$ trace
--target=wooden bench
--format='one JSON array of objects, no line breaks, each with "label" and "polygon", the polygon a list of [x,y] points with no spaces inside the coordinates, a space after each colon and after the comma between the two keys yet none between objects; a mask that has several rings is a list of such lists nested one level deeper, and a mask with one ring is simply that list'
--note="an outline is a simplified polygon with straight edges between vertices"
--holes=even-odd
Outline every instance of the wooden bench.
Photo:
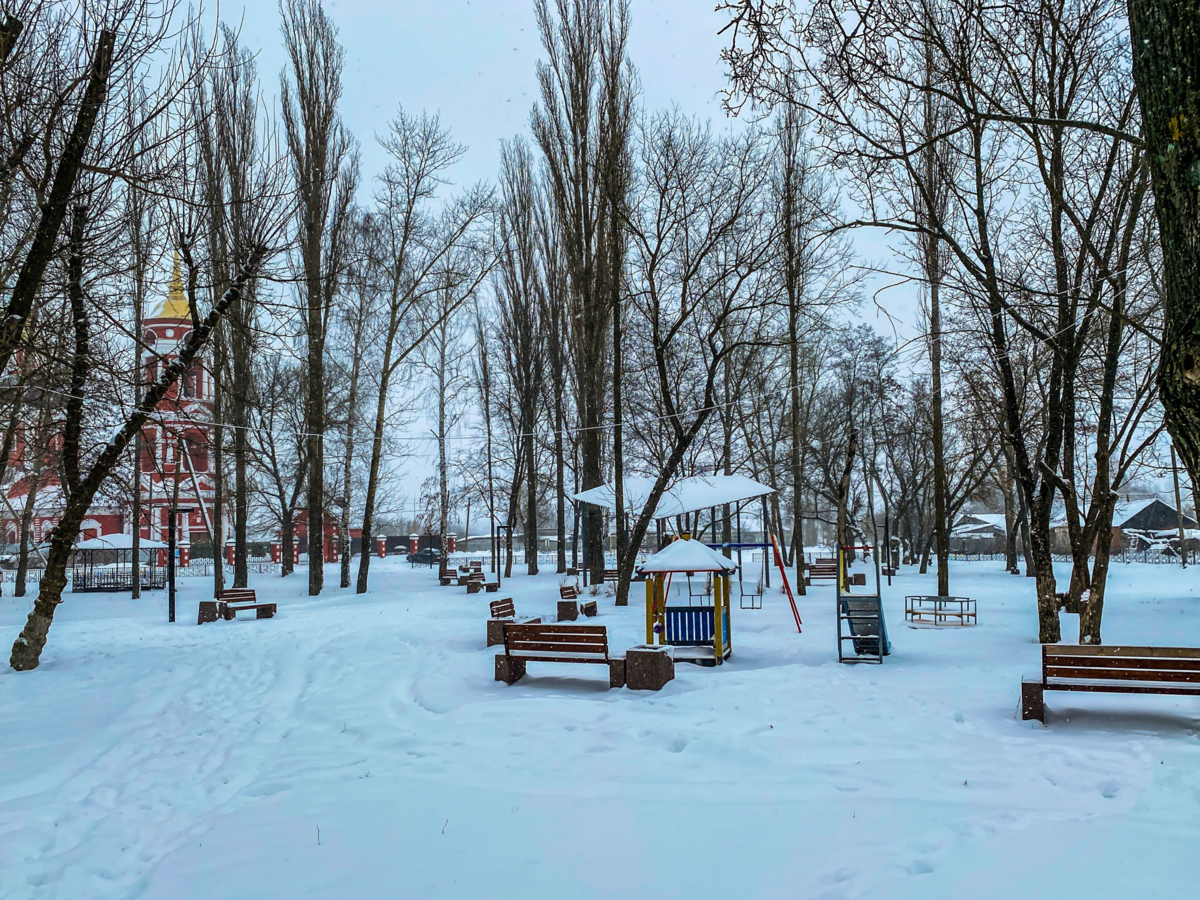
[{"label": "wooden bench", "polygon": [[624,686],[624,658],[610,658],[605,626],[564,624],[512,624],[504,625],[504,653],[495,657],[495,680],[511,685],[523,678],[529,661],[586,664],[599,664],[608,666],[610,688]]},{"label": "wooden bench", "polygon": [[560,599],[565,600],[575,600],[579,598],[579,588],[573,584],[565,584],[559,586],[560,594]]},{"label": "wooden bench", "polygon": [[1040,680],[1027,679],[1022,682],[1022,720],[1035,719],[1044,722],[1044,690],[1200,696],[1200,649],[1190,648],[1117,646],[1061,645],[1042,645],[1042,672]]},{"label": "wooden bench", "polygon": [[515,617],[515,610],[513,599],[509,597],[494,601],[489,604],[491,618],[487,624],[487,647],[504,643],[504,626],[508,624],[534,624],[542,622],[540,618],[531,618],[518,621]]},{"label": "wooden bench", "polygon": [[814,562],[806,566],[806,570],[807,576],[811,579],[836,579],[838,575],[838,566],[836,558],[816,558]]},{"label": "wooden bench", "polygon": [[258,619],[271,618],[277,613],[277,603],[258,603],[255,590],[246,588],[232,588],[219,591],[214,600],[200,602],[198,612],[198,624],[215,621],[219,618],[223,618],[227,621],[233,620],[239,611],[254,610]]},{"label": "wooden bench", "polygon": [[604,569],[603,576],[603,580],[606,582],[616,582],[619,577],[619,571],[616,569]]}]

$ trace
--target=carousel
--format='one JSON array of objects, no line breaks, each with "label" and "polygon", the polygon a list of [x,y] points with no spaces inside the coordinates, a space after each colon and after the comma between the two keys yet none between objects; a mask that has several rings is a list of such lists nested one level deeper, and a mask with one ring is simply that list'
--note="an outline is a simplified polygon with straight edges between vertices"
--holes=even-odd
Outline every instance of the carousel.
[{"label": "carousel", "polygon": [[146,538],[140,539],[139,550],[140,559],[135,567],[133,556],[133,536],[129,534],[112,534],[80,541],[74,548],[72,572],[72,592],[105,592],[132,591],[135,570],[139,575],[142,590],[155,590],[165,588],[165,569],[161,562],[167,548],[166,544]]}]

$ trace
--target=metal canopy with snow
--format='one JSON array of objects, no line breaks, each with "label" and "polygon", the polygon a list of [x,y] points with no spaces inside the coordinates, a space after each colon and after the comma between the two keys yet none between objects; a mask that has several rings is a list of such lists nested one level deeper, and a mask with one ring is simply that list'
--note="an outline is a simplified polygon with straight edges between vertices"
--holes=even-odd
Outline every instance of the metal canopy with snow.
[{"label": "metal canopy with snow", "polygon": [[[681,480],[664,492],[655,510],[654,518],[662,519],[719,506],[736,503],[774,493],[774,489],[741,475],[700,475]],[[654,479],[635,477],[624,480],[624,501],[628,509],[638,511],[646,505],[654,484]],[[572,495],[572,499],[612,509],[616,508],[614,485],[603,485]]]}]

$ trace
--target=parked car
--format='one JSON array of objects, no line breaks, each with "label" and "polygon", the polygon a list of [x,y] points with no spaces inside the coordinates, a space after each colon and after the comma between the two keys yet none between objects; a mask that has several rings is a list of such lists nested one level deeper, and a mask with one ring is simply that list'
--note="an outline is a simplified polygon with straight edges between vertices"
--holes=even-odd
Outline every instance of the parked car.
[{"label": "parked car", "polygon": [[427,547],[416,552],[408,554],[406,558],[410,563],[415,565],[419,564],[432,566],[438,563],[441,558],[440,552],[437,548]]}]

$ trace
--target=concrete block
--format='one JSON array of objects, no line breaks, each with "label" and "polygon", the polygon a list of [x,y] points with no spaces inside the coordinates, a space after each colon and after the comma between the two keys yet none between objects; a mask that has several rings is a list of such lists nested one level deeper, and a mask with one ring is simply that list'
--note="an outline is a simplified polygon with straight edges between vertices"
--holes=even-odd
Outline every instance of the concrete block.
[{"label": "concrete block", "polygon": [[1035,719],[1040,722],[1044,722],[1045,717],[1043,684],[1041,680],[1023,679],[1021,687],[1021,714],[1022,720]]},{"label": "concrete block", "polygon": [[624,687],[626,683],[625,670],[626,662],[624,658],[616,657],[612,657],[608,660],[609,666],[610,689]]},{"label": "concrete block", "polygon": [[628,649],[625,656],[625,673],[626,685],[632,690],[659,690],[675,677],[672,647],[641,645]]},{"label": "concrete block", "polygon": [[516,683],[526,674],[526,662],[522,660],[510,659],[506,654],[498,654],[495,658],[495,680],[504,682],[509,685]]},{"label": "concrete block", "polygon": [[504,643],[504,626],[508,620],[496,619],[491,619],[486,622],[487,628],[486,646],[488,647]]}]

